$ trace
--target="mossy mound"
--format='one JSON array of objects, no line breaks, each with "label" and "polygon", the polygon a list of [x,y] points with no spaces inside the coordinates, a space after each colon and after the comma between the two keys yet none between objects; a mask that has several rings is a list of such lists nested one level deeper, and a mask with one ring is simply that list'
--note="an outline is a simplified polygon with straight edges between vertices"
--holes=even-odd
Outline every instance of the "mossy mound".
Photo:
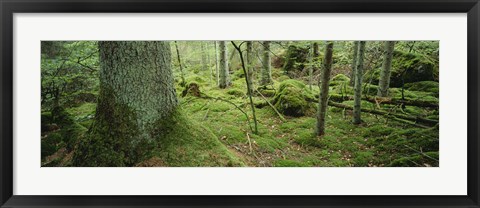
[{"label": "mossy mound", "polygon": [[334,76],[330,81],[329,85],[332,86],[336,86],[346,84],[348,85],[350,81],[350,78],[347,76],[343,74],[338,74]]},{"label": "mossy mound", "polygon": [[312,114],[315,110],[314,105],[308,101],[310,100],[314,100],[314,97],[310,91],[305,84],[296,80],[291,79],[281,82],[278,93],[276,94],[272,103],[274,104],[278,111],[285,115],[289,116],[298,117]]},{"label": "mossy mound", "polygon": [[276,90],[274,89],[270,89],[266,87],[261,87],[257,89],[264,97],[271,97],[275,96],[276,92]]},{"label": "mossy mound", "polygon": [[232,88],[228,89],[226,93],[229,95],[235,96],[238,97],[242,97],[246,96],[246,94],[245,90],[241,90],[236,88]]},{"label": "mossy mound", "polygon": [[[410,83],[422,81],[438,81],[438,69],[435,64],[426,58],[421,55],[399,51],[395,51],[393,57],[390,83],[390,87],[401,87],[403,83]],[[380,67],[376,68],[378,69],[368,71],[363,79],[367,82],[371,79],[373,83],[377,85],[379,81]]]},{"label": "mossy mound", "polygon": [[435,81],[419,81],[421,82],[408,83],[404,85],[405,89],[407,89],[411,91],[419,91],[435,93],[439,94],[439,83]]},{"label": "mossy mound", "polygon": [[215,134],[209,129],[187,117],[181,109],[172,116],[161,123],[161,129],[159,129],[158,141],[158,148],[153,151],[154,157],[160,158],[165,166],[174,167],[191,167],[196,166],[209,167],[218,166],[222,167],[229,166],[244,166],[244,163],[226,148],[219,140]]},{"label": "mossy mound", "polygon": [[295,45],[291,44],[293,45],[289,45],[289,46],[286,53],[285,60],[283,67],[284,72],[288,74],[293,74],[299,72],[297,71],[302,71],[305,66],[305,62],[306,62],[308,57],[309,49],[307,46]]}]

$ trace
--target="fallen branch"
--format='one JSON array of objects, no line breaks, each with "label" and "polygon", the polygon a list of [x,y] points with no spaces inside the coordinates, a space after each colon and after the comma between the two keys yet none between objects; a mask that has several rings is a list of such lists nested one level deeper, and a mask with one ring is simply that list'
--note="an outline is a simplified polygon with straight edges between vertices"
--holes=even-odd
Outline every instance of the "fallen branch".
[{"label": "fallen branch", "polygon": [[[393,117],[401,119],[410,121],[414,121],[417,125],[418,123],[425,124],[430,126],[434,126],[438,124],[438,121],[424,118],[411,116],[399,114],[395,114],[378,110],[368,109],[366,109],[362,108],[361,111],[364,112],[374,114],[381,115],[389,117]],[[330,101],[329,100],[328,105],[336,107],[341,108],[352,110],[353,110],[353,107],[345,104],[333,102],[334,101]]]},{"label": "fallen branch", "polygon": [[[399,105],[412,106],[423,107],[438,108],[439,106],[438,102],[434,101],[416,100],[410,100],[406,99],[404,100],[396,98],[390,98],[384,99],[386,98],[370,97],[364,97],[361,99],[375,104],[386,104]],[[333,100],[339,102],[350,100],[354,100],[353,96],[346,96],[335,94],[333,94],[331,98]]]},{"label": "fallen branch", "polygon": [[269,100],[262,95],[264,94],[260,94],[262,93],[257,90],[259,89],[255,89],[256,92],[264,99],[277,114],[283,122],[286,122],[286,120],[280,112],[276,109],[272,103],[268,101]]}]

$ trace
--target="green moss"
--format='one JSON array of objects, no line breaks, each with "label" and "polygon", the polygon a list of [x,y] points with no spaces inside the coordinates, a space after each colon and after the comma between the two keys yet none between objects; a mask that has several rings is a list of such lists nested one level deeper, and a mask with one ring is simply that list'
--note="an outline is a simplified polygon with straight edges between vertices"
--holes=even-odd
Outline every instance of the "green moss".
[{"label": "green moss", "polygon": [[292,160],[276,160],[273,165],[275,167],[307,167],[307,165],[301,162],[296,161]]},{"label": "green moss", "polygon": [[437,152],[426,152],[425,155],[421,154],[414,155],[412,156],[404,157],[397,159],[393,160],[388,166],[393,167],[404,167],[425,166],[438,166],[439,164],[438,160],[439,158],[439,153]]},{"label": "green moss", "polygon": [[185,116],[185,115],[182,111],[178,111],[169,118],[162,121],[158,130],[158,148],[154,150],[154,156],[161,158],[167,166],[182,167],[205,166],[242,166],[245,164],[232,153],[222,144],[214,133],[199,123],[196,122]]},{"label": "green moss", "polygon": [[146,141],[138,138],[140,133],[137,127],[136,113],[126,105],[115,102],[114,96],[112,90],[104,88],[99,103],[97,107],[98,111],[96,115],[96,119],[88,135],[78,142],[72,162],[74,166],[96,167],[113,166],[131,166],[148,155],[153,145],[151,141]]},{"label": "green moss", "polygon": [[419,81],[421,82],[408,83],[404,85],[405,89],[407,89],[411,91],[419,91],[435,93],[438,97],[439,89],[439,83],[435,81]]},{"label": "green moss", "polygon": [[276,92],[276,90],[274,89],[270,89],[262,87],[263,88],[259,88],[258,90],[263,96],[267,97],[271,97],[275,96]]},{"label": "green moss", "polygon": [[291,80],[286,80],[280,83],[279,90],[277,94],[276,94],[272,103],[273,103],[279,112],[283,113],[284,115],[297,117],[311,114],[315,112],[315,105],[306,100],[311,100],[315,99],[314,96],[308,88],[301,82],[296,80],[290,79]]},{"label": "green moss", "polygon": [[331,86],[345,85],[344,84],[348,85],[350,81],[350,78],[347,76],[343,74],[338,74],[336,75],[332,78],[331,79],[329,83],[330,87]]},{"label": "green moss", "polygon": [[354,157],[353,162],[355,165],[355,166],[362,167],[367,167],[372,161],[374,157],[374,153],[369,151],[364,151],[366,152],[356,152]]},{"label": "green moss", "polygon": [[230,88],[232,89],[228,89],[226,93],[230,95],[232,95],[238,97],[244,97],[246,96],[246,92],[245,91],[247,90],[242,90],[235,88]]},{"label": "green moss", "polygon": [[47,156],[54,154],[60,147],[60,143],[62,140],[62,135],[58,132],[54,132],[49,134],[44,138],[42,138],[41,143],[41,155],[42,159],[46,157]]},{"label": "green moss", "polygon": [[305,66],[305,63],[307,60],[309,49],[306,45],[294,44],[290,44],[287,50],[284,66],[283,64],[283,70],[288,73],[288,72],[293,71],[302,71]]},{"label": "green moss", "polygon": [[362,132],[362,136],[366,138],[377,137],[386,137],[393,133],[395,130],[394,128],[388,127],[384,125],[376,125],[369,127]]}]

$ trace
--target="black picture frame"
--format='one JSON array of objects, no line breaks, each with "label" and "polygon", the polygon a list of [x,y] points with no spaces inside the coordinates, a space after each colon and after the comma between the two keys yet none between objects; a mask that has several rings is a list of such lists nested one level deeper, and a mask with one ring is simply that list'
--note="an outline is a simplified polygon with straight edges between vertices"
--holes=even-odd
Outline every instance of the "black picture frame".
[{"label": "black picture frame", "polygon": [[[408,0],[404,1],[396,0],[287,0],[229,0],[143,0],[139,1],[131,0],[87,0],[83,1],[51,0],[0,0],[1,22],[1,50],[0,61],[1,65],[0,104],[1,125],[0,130],[0,201],[1,207],[138,207],[327,207],[480,207],[479,196],[479,155],[480,147],[478,141],[480,137],[479,118],[479,83],[480,79],[479,66],[479,21],[480,5],[478,0]],[[255,13],[259,12],[274,13],[308,13],[326,12],[334,13],[467,13],[468,23],[468,159],[468,194],[464,196],[339,196],[35,196],[13,195],[13,120],[13,110],[16,106],[13,102],[13,13],[118,13],[151,13],[155,12],[174,13],[222,12]]]}]

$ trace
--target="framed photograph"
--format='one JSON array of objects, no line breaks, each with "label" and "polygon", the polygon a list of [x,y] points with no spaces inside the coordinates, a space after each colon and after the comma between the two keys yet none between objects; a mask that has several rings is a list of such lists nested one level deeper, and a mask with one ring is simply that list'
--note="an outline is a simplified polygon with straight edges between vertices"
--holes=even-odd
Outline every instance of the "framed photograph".
[{"label": "framed photograph", "polygon": [[34,1],[13,1],[1,0],[1,56],[0,207],[338,207],[479,207],[479,63],[479,0],[374,1],[370,0],[312,1],[265,0],[251,1],[184,0],[180,1],[150,0],[137,2],[129,0],[69,1],[44,0]]}]

